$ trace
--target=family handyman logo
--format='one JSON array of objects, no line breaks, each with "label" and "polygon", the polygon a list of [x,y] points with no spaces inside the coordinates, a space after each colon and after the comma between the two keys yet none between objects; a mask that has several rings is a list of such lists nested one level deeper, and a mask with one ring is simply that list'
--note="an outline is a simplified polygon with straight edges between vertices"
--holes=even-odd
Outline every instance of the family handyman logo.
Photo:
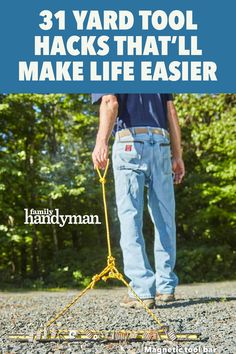
[{"label": "family handyman logo", "polygon": [[26,208],[24,209],[25,213],[25,219],[24,224],[43,224],[41,225],[48,224],[52,224],[59,225],[59,227],[63,227],[67,224],[101,224],[98,215],[66,215],[60,214],[60,213],[59,209],[50,209],[46,208],[42,209],[30,209]]}]

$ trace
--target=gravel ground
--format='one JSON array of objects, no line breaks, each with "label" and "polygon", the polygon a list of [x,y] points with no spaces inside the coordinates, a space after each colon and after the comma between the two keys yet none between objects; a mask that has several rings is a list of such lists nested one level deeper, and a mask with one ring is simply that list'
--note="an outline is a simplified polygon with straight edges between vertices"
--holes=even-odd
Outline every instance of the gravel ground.
[{"label": "gravel ground", "polygon": [[[133,354],[156,353],[162,354],[169,353],[197,353],[236,354],[236,282],[214,283],[190,285],[182,285],[177,288],[175,302],[158,306],[154,311],[161,321],[169,325],[175,330],[181,332],[201,332],[201,341],[193,343],[149,342],[131,342],[101,343],[95,342],[29,343],[12,342],[7,338],[7,334],[20,332],[28,334],[46,322],[49,317],[73,298],[78,292],[74,291],[60,292],[50,292],[0,293],[0,353],[7,354],[19,353],[24,354],[37,353],[41,354],[52,353],[59,354],[86,353],[91,354],[124,353]],[[62,328],[76,329],[80,328],[101,329],[128,329],[155,328],[155,324],[144,310],[124,309],[119,308],[119,301],[127,291],[123,288],[104,290],[91,290],[60,320]]]}]

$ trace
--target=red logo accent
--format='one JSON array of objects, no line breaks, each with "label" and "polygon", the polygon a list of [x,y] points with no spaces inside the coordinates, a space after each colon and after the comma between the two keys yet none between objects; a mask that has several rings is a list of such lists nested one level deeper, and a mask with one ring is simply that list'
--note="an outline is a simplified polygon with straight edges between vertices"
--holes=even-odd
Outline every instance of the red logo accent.
[{"label": "red logo accent", "polygon": [[128,145],[128,143],[125,147],[125,151],[129,152],[132,151],[132,145]]}]

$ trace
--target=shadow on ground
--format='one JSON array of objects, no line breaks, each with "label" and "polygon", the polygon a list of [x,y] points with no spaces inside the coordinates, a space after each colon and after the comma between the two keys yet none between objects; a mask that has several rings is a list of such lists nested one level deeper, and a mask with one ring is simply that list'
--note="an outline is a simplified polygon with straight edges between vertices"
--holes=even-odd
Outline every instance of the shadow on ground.
[{"label": "shadow on ground", "polygon": [[167,304],[159,303],[157,307],[165,308],[176,307],[174,308],[181,307],[186,307],[194,305],[204,304],[213,303],[223,303],[231,301],[236,301],[236,297],[205,297],[201,298],[193,298],[184,300],[180,299],[177,299],[173,302],[165,303]]}]

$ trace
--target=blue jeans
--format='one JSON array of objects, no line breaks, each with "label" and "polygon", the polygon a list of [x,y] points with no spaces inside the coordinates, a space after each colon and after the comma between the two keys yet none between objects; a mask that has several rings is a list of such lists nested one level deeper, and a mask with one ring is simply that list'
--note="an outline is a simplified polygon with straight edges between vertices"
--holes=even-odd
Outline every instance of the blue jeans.
[{"label": "blue jeans", "polygon": [[[130,284],[133,288],[140,298],[153,298],[157,292],[163,294],[172,294],[179,280],[173,270],[175,265],[176,255],[175,199],[174,194],[171,159],[171,154],[169,140],[166,136],[152,134],[150,128],[148,133],[142,134],[135,134],[131,127],[132,135],[124,137],[116,137],[113,147],[112,157],[115,182],[116,200],[120,224],[121,236],[120,243],[123,255],[124,269],[125,275],[131,280]],[[143,235],[143,221],[144,187],[148,186],[148,207],[151,218],[154,225],[155,234],[154,249],[155,271],[151,268],[145,249],[145,243]]]}]

